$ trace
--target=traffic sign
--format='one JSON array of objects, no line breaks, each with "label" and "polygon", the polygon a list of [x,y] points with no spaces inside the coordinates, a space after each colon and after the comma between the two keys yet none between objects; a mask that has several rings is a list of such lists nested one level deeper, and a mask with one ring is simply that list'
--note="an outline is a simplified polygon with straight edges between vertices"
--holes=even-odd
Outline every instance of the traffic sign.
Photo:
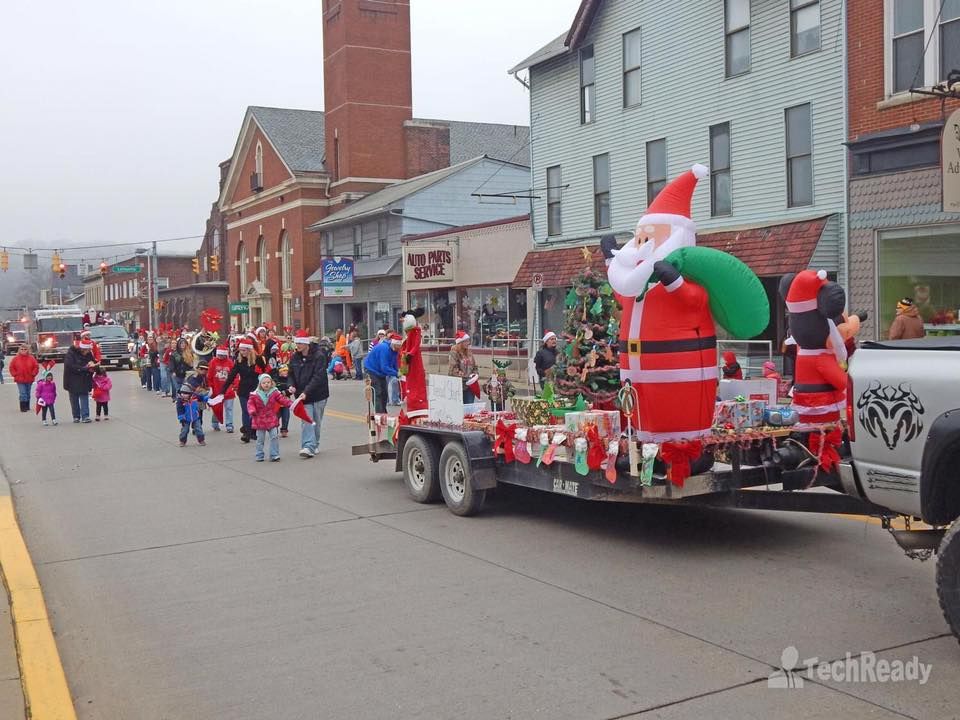
[{"label": "traffic sign", "polygon": [[532,276],[532,288],[538,291],[543,289],[544,285],[544,277],[543,273],[539,272],[535,272]]},{"label": "traffic sign", "polygon": [[111,268],[111,272],[116,273],[137,273],[141,272],[141,265],[127,266],[122,266],[118,265]]},{"label": "traffic sign", "polygon": [[234,315],[245,314],[249,312],[249,302],[234,302],[229,304],[229,314]]}]

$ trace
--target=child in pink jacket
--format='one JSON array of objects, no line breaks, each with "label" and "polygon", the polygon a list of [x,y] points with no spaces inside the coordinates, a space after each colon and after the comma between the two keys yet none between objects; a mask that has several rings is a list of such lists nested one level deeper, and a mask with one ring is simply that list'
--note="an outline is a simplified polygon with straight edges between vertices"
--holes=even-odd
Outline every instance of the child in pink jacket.
[{"label": "child in pink jacket", "polygon": [[264,445],[268,435],[270,439],[270,458],[271,462],[279,461],[279,441],[278,430],[280,409],[284,407],[290,408],[291,401],[277,389],[272,377],[265,372],[258,377],[259,382],[257,390],[249,395],[247,407],[249,413],[251,426],[256,433],[257,440],[255,457],[257,462],[264,462]]},{"label": "child in pink jacket", "polygon": [[108,405],[110,398],[110,392],[112,388],[112,381],[102,367],[98,367],[93,376],[93,385],[92,396],[96,404],[96,416],[95,420],[99,423],[102,410],[104,422],[109,420],[109,412]]}]

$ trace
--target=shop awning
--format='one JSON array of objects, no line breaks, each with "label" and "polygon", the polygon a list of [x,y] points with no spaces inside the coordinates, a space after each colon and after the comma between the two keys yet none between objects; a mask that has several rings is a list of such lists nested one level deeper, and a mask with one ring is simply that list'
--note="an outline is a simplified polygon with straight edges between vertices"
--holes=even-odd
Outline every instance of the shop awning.
[{"label": "shop awning", "polygon": [[[775,277],[805,269],[809,266],[831,216],[766,226],[708,233],[698,233],[698,245],[725,251],[737,257],[751,268],[760,277]],[[589,265],[595,272],[605,272],[605,266],[599,246],[586,247],[569,247],[546,250],[535,250],[528,253],[519,270],[513,283],[515,288],[528,288],[533,286],[533,275],[542,273],[544,287],[567,287],[573,285],[573,279]],[[585,248],[590,254],[589,262],[584,255]]]},{"label": "shop awning", "polygon": [[599,245],[592,247],[570,247],[528,252],[513,282],[515,288],[528,288],[533,286],[533,276],[538,273],[543,274],[543,287],[567,287],[573,285],[573,279],[588,267],[597,272],[605,273],[605,265]]},{"label": "shop awning", "polygon": [[698,245],[728,252],[747,264],[759,277],[774,277],[805,269],[809,266],[830,216],[815,219],[760,227],[710,233],[698,233]]},{"label": "shop awning", "polygon": [[[401,257],[386,257],[377,259],[356,261],[354,265],[354,280],[361,280],[400,275]],[[315,272],[306,279],[307,284],[321,284],[323,280],[322,268],[318,268]]]}]

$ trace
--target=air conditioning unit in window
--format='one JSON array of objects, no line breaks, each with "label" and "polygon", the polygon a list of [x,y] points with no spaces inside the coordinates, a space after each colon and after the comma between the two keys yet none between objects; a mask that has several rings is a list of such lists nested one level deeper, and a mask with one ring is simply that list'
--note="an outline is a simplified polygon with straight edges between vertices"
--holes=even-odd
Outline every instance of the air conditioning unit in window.
[{"label": "air conditioning unit in window", "polygon": [[263,190],[262,177],[260,173],[252,172],[250,178],[250,187],[253,192],[259,192]]}]

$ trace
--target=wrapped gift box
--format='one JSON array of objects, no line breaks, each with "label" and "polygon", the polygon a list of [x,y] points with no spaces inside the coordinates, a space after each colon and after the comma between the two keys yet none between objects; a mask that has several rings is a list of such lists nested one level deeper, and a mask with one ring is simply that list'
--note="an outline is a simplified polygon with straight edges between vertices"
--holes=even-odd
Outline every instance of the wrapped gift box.
[{"label": "wrapped gift box", "polygon": [[512,410],[515,414],[519,422],[526,426],[543,425],[548,425],[551,421],[551,417],[550,408],[547,401],[531,396],[512,398],[510,402]]},{"label": "wrapped gift box", "polygon": [[740,429],[761,427],[764,423],[764,413],[767,407],[765,402],[756,400],[742,401],[729,400],[717,402],[714,425],[721,427],[731,426],[735,429]]},{"label": "wrapped gift box", "polygon": [[615,439],[621,436],[620,412],[615,410],[611,411],[605,410],[588,411],[567,413],[564,419],[565,428],[572,433],[583,432],[588,423],[596,425],[601,439]]}]

